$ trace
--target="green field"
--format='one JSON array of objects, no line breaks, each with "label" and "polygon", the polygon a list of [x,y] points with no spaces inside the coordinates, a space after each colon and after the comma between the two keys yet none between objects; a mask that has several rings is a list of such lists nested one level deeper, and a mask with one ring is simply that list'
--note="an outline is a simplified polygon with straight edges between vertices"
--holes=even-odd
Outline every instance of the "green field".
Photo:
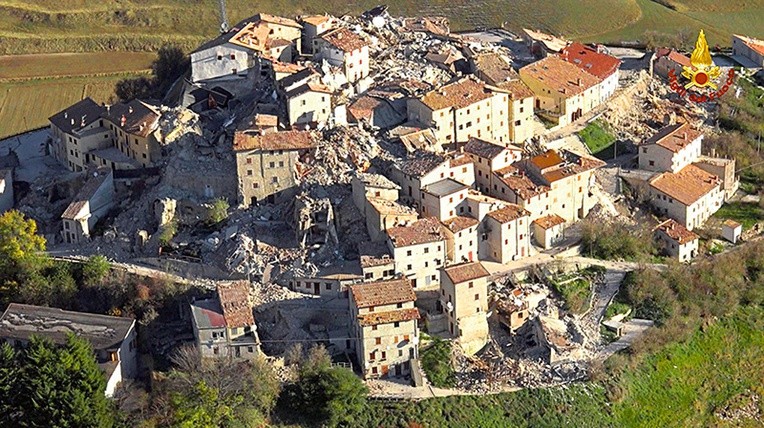
[{"label": "green field", "polygon": [[749,229],[759,222],[764,221],[764,209],[756,203],[732,202],[727,202],[713,216],[722,219],[732,219],[742,224],[744,231]]},{"label": "green field", "polygon": [[113,97],[115,83],[126,76],[107,76],[105,77],[83,77],[63,78],[6,83],[0,83],[0,138],[19,133],[28,130],[46,126],[48,117],[85,97],[89,96],[98,102],[108,102]]},{"label": "green field", "polygon": [[106,52],[45,54],[16,55],[0,56],[0,81],[36,78],[63,77],[110,74],[141,71],[148,71],[156,55],[150,52],[128,52],[108,51]]}]

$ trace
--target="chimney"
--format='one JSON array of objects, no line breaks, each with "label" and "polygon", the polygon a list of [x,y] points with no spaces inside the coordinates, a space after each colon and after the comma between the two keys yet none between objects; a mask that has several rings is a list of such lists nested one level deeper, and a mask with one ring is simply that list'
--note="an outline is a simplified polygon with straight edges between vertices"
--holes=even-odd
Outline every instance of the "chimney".
[{"label": "chimney", "polygon": [[64,117],[65,119],[68,118],[68,112],[65,111],[64,113]]},{"label": "chimney", "polygon": [[578,77],[576,82],[577,86],[581,86],[581,79],[579,78]]},{"label": "chimney", "polygon": [[86,123],[85,120],[86,115],[84,115],[81,117],[81,121],[80,126],[83,127],[84,127]]},{"label": "chimney", "polygon": [[686,131],[684,132],[683,133],[682,139],[686,140],[687,138],[687,133]]},{"label": "chimney", "polygon": [[105,105],[107,115],[111,114],[110,113],[110,108],[111,106],[107,104],[106,107]]},{"label": "chimney", "polygon": [[73,118],[72,117],[70,121],[72,126],[74,126],[75,122],[75,119]]},{"label": "chimney", "polygon": [[128,113],[131,114],[133,113],[133,108],[131,105],[128,109]]},{"label": "chimney", "polygon": [[124,114],[121,116],[120,125],[122,127],[124,127],[126,123],[126,117]]}]

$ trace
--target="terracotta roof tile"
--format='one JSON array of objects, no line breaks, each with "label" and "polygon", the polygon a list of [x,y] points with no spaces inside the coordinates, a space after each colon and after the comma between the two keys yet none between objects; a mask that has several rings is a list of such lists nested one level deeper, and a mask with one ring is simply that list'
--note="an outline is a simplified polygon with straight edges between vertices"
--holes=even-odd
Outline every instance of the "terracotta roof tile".
[{"label": "terracotta roof tile", "polygon": [[413,302],[417,299],[409,279],[403,278],[398,279],[351,285],[349,286],[350,292],[357,307],[362,308],[394,304],[408,302]]},{"label": "terracotta roof tile", "polygon": [[314,26],[317,26],[322,24],[331,20],[331,17],[326,15],[315,15],[311,16],[301,17],[301,22],[305,22]]},{"label": "terracotta roof tile", "polygon": [[405,174],[417,177],[421,177],[429,173],[445,162],[446,162],[446,158],[440,155],[426,151],[420,150],[405,159],[401,160],[396,163],[396,167]]},{"label": "terracotta roof tile", "polygon": [[562,158],[557,151],[550,149],[544,153],[534,156],[529,161],[541,170],[561,164],[564,162]]},{"label": "terracotta roof tile", "polygon": [[528,78],[542,83],[553,90],[566,96],[570,96],[579,94],[599,84],[600,80],[599,78],[556,56],[548,56],[548,57],[524,67],[520,70],[520,74],[524,81]]},{"label": "terracotta roof tile", "polygon": [[682,245],[695,240],[699,239],[699,235],[685,228],[684,226],[672,219],[670,219],[656,226],[655,230],[659,230],[666,234],[668,237]]},{"label": "terracotta roof tile", "polygon": [[465,165],[470,164],[472,163],[472,159],[468,156],[464,155],[460,156],[457,156],[449,160],[449,167],[452,167],[451,168]]},{"label": "terracotta roof tile", "polygon": [[[549,192],[551,188],[535,180],[523,172],[511,174],[501,174],[497,172],[493,174],[500,179],[505,185],[517,195],[520,199],[527,200],[535,196]],[[503,169],[508,171],[508,168]]]},{"label": "terracotta roof tile", "polygon": [[474,262],[470,263],[466,263],[444,268],[444,273],[446,274],[453,284],[457,284],[476,279],[490,276],[490,274],[483,266],[480,262]]},{"label": "terracotta roof tile", "polygon": [[574,154],[571,152],[567,152],[567,158],[566,162],[553,169],[545,171],[543,174],[544,179],[551,183],[567,177],[573,176],[604,166],[606,163],[598,159],[590,158]]},{"label": "terracotta roof tile", "polygon": [[399,226],[388,229],[387,234],[394,247],[403,247],[440,241],[445,241],[445,236],[442,230],[442,225],[436,217],[428,217],[417,221],[408,226]]},{"label": "terracotta roof tile", "polygon": [[155,107],[136,99],[124,103],[117,103],[111,106],[102,113],[102,117],[108,119],[116,125],[128,133],[142,137],[146,137],[158,127],[158,123],[161,116],[159,112]]},{"label": "terracotta roof tile", "polygon": [[479,221],[471,217],[461,216],[458,216],[445,220],[442,222],[447,229],[455,233],[475,226],[479,224]]},{"label": "terracotta roof tile", "polygon": [[509,204],[504,208],[490,212],[486,215],[502,224],[524,217],[531,215],[528,211],[518,205],[513,204]]},{"label": "terracotta roof tile", "polygon": [[736,228],[741,226],[741,224],[731,219],[728,219],[723,222],[723,225],[733,228]]},{"label": "terracotta roof tile", "polygon": [[256,15],[256,19],[267,23],[271,23],[279,25],[292,27],[297,28],[303,28],[299,23],[292,19],[282,17],[268,14],[261,13]]},{"label": "terracotta roof tile", "polygon": [[395,201],[390,201],[386,199],[370,197],[368,197],[367,200],[374,210],[383,215],[391,214],[394,215],[398,215],[417,216],[417,211],[413,208],[401,204]]},{"label": "terracotta roof tile", "polygon": [[497,84],[495,87],[509,94],[511,100],[520,100],[534,97],[533,91],[521,80],[511,80],[513,81],[508,81]]},{"label": "terracotta roof tile", "polygon": [[675,153],[680,151],[700,136],[702,135],[700,131],[694,129],[687,123],[682,123],[665,127],[660,130],[654,135],[645,141],[642,145],[650,145],[655,144],[665,148]]},{"label": "terracotta roof tile", "polygon": [[318,37],[335,47],[345,52],[351,52],[362,48],[369,45],[369,44],[364,38],[345,28],[339,28],[325,32]]},{"label": "terracotta roof tile", "polygon": [[694,165],[689,165],[676,173],[665,172],[650,181],[651,187],[663,193],[687,206],[691,205],[719,186],[720,182],[718,177],[703,170]]},{"label": "terracotta roof tile", "polygon": [[358,243],[358,250],[360,258],[360,265],[362,268],[386,265],[394,263],[393,259],[386,244],[383,242],[378,242],[364,241]]},{"label": "terracotta roof tile", "polygon": [[474,137],[471,137],[464,147],[464,152],[472,154],[485,159],[494,159],[506,150],[515,151],[521,151],[521,148],[511,145],[504,146],[497,143]]},{"label": "terracotta roof tile", "polygon": [[87,180],[60,217],[64,219],[76,220],[79,216],[82,210],[88,202],[93,197],[103,184],[113,178],[111,168],[101,168],[95,171],[87,173]]},{"label": "terracotta roof tile", "polygon": [[420,319],[420,315],[418,309],[414,308],[382,312],[377,312],[359,315],[358,318],[360,325],[364,327],[397,322],[416,320]]},{"label": "terracotta roof tile", "polygon": [[560,55],[563,59],[577,66],[587,72],[601,79],[605,79],[617,71],[621,63],[620,60],[612,56],[598,52],[594,49],[577,42],[575,42],[564,48]]},{"label": "terracotta roof tile", "polygon": [[492,96],[483,83],[479,82],[472,78],[466,77],[429,92],[422,97],[420,101],[432,110],[438,110],[446,108],[451,108],[461,109],[480,101],[484,100]]},{"label": "terracotta roof tile", "polygon": [[249,302],[249,284],[245,281],[236,281],[228,283],[219,283],[217,290],[218,297],[220,302],[227,327],[231,328],[255,325],[252,308]]},{"label": "terracotta roof tile", "polygon": [[303,150],[312,148],[316,146],[316,142],[312,133],[308,131],[286,131],[269,133],[261,135],[245,132],[236,132],[234,137],[233,148],[234,151],[250,150],[265,150],[269,151],[278,150]]},{"label": "terracotta roof tile", "polygon": [[561,217],[555,214],[549,214],[549,215],[539,218],[532,222],[538,225],[544,229],[549,229],[555,226],[565,223],[565,220]]},{"label": "terracotta roof tile", "polygon": [[736,34],[732,36],[738,38],[746,45],[760,55],[764,55],[764,40],[761,40],[740,35]]}]

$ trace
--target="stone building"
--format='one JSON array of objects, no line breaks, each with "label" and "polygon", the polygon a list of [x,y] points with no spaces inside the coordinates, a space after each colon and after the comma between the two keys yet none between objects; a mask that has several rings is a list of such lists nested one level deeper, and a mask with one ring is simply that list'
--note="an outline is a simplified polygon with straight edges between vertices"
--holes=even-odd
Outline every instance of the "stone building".
[{"label": "stone building", "polygon": [[733,56],[738,56],[743,57],[750,61],[753,66],[752,68],[764,68],[764,40],[757,39],[740,35],[734,34],[732,36],[732,52]]},{"label": "stone building", "polygon": [[396,201],[399,197],[400,186],[390,180],[386,177],[380,174],[362,173],[358,172],[351,180],[351,184],[354,204],[361,213],[365,215],[366,204],[366,200],[370,198],[382,199],[389,201]]},{"label": "stone building", "polygon": [[61,235],[65,242],[76,244],[89,239],[96,223],[107,214],[114,204],[115,192],[112,169],[102,168],[86,173],[86,182],[61,215],[62,223]]},{"label": "stone building", "polygon": [[721,207],[724,201],[725,194],[721,187],[721,181],[718,177],[703,170],[692,164],[685,167],[677,173],[665,172],[649,180],[649,194],[650,202],[659,214],[673,219],[686,228],[690,230],[700,226]]},{"label": "stone building", "polygon": [[369,76],[369,43],[363,38],[357,34],[345,28],[337,28],[323,33],[314,39],[314,44],[313,48],[316,61],[326,60],[332,66],[340,68],[349,83],[354,83]]},{"label": "stone building", "polygon": [[466,203],[465,198],[468,192],[468,186],[450,178],[446,178],[426,186],[421,189],[421,204],[420,208],[421,212],[424,217],[433,216],[440,220],[444,220],[455,216],[464,214],[466,209]]},{"label": "stone building", "polygon": [[435,217],[428,217],[405,226],[394,227],[387,230],[388,240],[388,246],[395,262],[395,272],[409,279],[415,289],[430,289],[439,287],[439,280],[438,269],[446,264],[446,237],[441,223]]},{"label": "stone building", "polygon": [[367,229],[372,242],[384,241],[388,237],[384,232],[391,228],[410,224],[416,221],[420,217],[415,209],[401,204],[397,202],[379,198],[369,197],[366,201],[365,214]]},{"label": "stone building", "polygon": [[692,66],[690,58],[672,49],[664,48],[660,48],[650,57],[650,72],[651,76],[657,75],[668,80],[670,71],[673,70],[677,79],[680,77],[684,67],[690,67]]},{"label": "stone building", "polygon": [[326,86],[318,83],[308,82],[289,91],[285,94],[288,117],[290,126],[294,127],[309,126],[314,128],[318,125],[328,123],[332,110],[331,102],[332,90]]},{"label": "stone building", "polygon": [[534,239],[538,245],[545,249],[549,249],[560,243],[564,238],[564,232],[565,220],[561,217],[555,214],[549,214],[549,215],[535,219],[532,223],[533,227],[532,230]]},{"label": "stone building", "polygon": [[530,213],[518,205],[510,204],[507,207],[488,213],[483,221],[480,230],[480,242],[479,246],[481,258],[504,264],[510,261],[517,260],[530,256]]},{"label": "stone building", "polygon": [[310,55],[314,54],[313,47],[313,41],[320,35],[332,29],[336,24],[336,20],[334,17],[326,15],[312,15],[310,16],[300,17],[299,21],[303,28],[302,35],[302,53]]},{"label": "stone building", "polygon": [[393,279],[395,275],[395,269],[394,260],[385,242],[365,242],[358,242],[359,262],[365,282],[373,281]]},{"label": "stone building", "polygon": [[356,338],[353,344],[362,375],[365,379],[385,377],[403,376],[411,374],[411,363],[418,358],[418,328],[419,312],[414,306],[416,298],[409,279],[396,279],[388,281],[381,281],[350,286],[350,311],[352,330],[351,336]]},{"label": "stone building", "polygon": [[569,41],[550,34],[523,28],[521,36],[533,55],[538,58],[544,58],[551,55],[558,54],[568,45]]},{"label": "stone building", "polygon": [[682,262],[690,261],[698,255],[699,235],[693,232],[688,230],[683,226],[672,219],[668,219],[657,226],[654,230],[654,236],[656,240],[668,256],[677,259]]},{"label": "stone building", "polygon": [[601,103],[599,78],[556,56],[550,56],[521,68],[519,72],[522,80],[535,94],[535,113],[560,126],[564,126],[575,121],[596,107]]},{"label": "stone building", "polygon": [[493,172],[505,168],[515,162],[522,158],[522,150],[518,147],[508,144],[500,144],[490,141],[473,137],[464,145],[463,150],[470,158],[476,171],[476,181],[477,189],[485,194],[489,193],[492,188],[493,183]]},{"label": "stone building", "polygon": [[241,358],[248,359],[256,357],[260,352],[260,342],[254,318],[249,292],[249,283],[245,281],[236,281],[227,283],[219,283],[215,297],[202,300],[194,300],[191,304],[191,308],[193,329],[196,345],[203,357],[224,358]]},{"label": "stone building", "polygon": [[471,217],[461,216],[457,216],[443,221],[444,228],[443,231],[446,237],[446,256],[449,261],[454,263],[469,262],[477,259],[479,251],[478,244],[478,227],[479,221]]},{"label": "stone building", "polygon": [[47,339],[59,346],[65,346],[67,339],[67,333],[72,333],[88,341],[92,346],[98,366],[104,372],[106,379],[105,395],[110,398],[123,380],[136,379],[138,375],[138,345],[135,319],[63,310],[54,308],[11,303],[0,318],[0,344],[7,343],[12,346],[26,346],[33,335]]},{"label": "stone building", "polygon": [[465,77],[459,80],[429,92],[420,98],[412,98],[407,102],[408,119],[428,126],[434,130],[437,140],[442,144],[448,144],[466,142],[472,137],[491,139],[501,143],[509,142],[508,113],[508,95],[503,93],[494,93],[487,89],[485,84],[472,77]]},{"label": "stone building", "polygon": [[473,262],[446,267],[441,272],[441,305],[446,314],[450,334],[458,340],[463,350],[469,355],[474,354],[485,346],[489,338],[487,317],[488,307],[488,283],[490,275],[480,262]]},{"label": "stone building", "polygon": [[233,148],[236,155],[237,173],[239,184],[239,202],[246,207],[264,201],[271,203],[288,198],[293,192],[293,187],[299,183],[300,170],[304,162],[309,162],[316,146],[316,142],[312,133],[305,131],[286,131],[259,135],[245,131],[236,133],[234,137]]}]

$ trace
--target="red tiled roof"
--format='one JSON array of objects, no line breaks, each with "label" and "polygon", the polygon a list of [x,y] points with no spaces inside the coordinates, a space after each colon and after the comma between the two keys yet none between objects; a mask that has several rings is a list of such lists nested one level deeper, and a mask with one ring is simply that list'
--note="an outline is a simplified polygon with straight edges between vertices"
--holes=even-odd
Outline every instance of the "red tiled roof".
[{"label": "red tiled roof", "polygon": [[549,215],[539,218],[533,221],[537,225],[546,230],[558,225],[565,223],[565,220],[561,217],[555,214],[549,214]]},{"label": "red tiled roof", "polygon": [[400,226],[391,228],[386,231],[394,247],[403,247],[446,240],[442,227],[442,225],[438,219],[434,217],[428,217],[417,221],[408,226]]},{"label": "red tiled roof", "polygon": [[556,56],[548,56],[548,57],[524,67],[520,70],[520,74],[523,80],[530,79],[537,81],[557,92],[567,96],[577,95],[600,83],[601,79]]},{"label": "red tiled roof", "polygon": [[429,92],[422,97],[420,101],[432,110],[438,110],[451,107],[458,109],[464,108],[468,106],[486,99],[492,96],[483,83],[468,77],[462,79]]},{"label": "red tiled roof", "polygon": [[511,145],[504,146],[494,142],[473,137],[472,136],[464,147],[464,152],[472,154],[485,159],[493,159],[506,150],[513,151],[511,150],[521,151],[521,149],[515,146]]},{"label": "red tiled roof", "polygon": [[221,283],[218,285],[217,292],[227,327],[231,328],[255,325],[252,309],[249,303],[249,285],[247,281],[237,281],[228,283]]},{"label": "red tiled roof", "polygon": [[444,268],[444,273],[446,274],[453,284],[457,284],[476,279],[490,276],[490,274],[483,266],[480,262],[474,262],[470,263],[466,263]]},{"label": "red tiled roof", "polygon": [[655,230],[659,230],[666,234],[668,237],[682,245],[695,240],[699,239],[699,235],[685,228],[684,226],[672,219],[670,219],[656,226]]},{"label": "red tiled roof", "polygon": [[442,222],[446,228],[455,233],[469,228],[478,225],[479,221],[471,217],[458,216],[445,220]]},{"label": "red tiled roof", "polygon": [[359,315],[358,317],[360,325],[364,327],[397,322],[416,320],[420,319],[419,309],[413,308],[404,309],[391,311],[370,313]]},{"label": "red tiled roof", "polygon": [[561,164],[563,160],[559,154],[554,150],[551,149],[546,152],[542,154],[535,156],[530,159],[530,162],[540,169],[540,170]]},{"label": "red tiled roof", "polygon": [[362,308],[408,302],[412,302],[417,299],[409,279],[403,278],[398,279],[351,285],[349,286],[350,292],[357,307]]},{"label": "red tiled roof", "polygon": [[688,145],[700,136],[701,132],[692,128],[688,123],[682,123],[669,126],[663,128],[657,133],[645,141],[644,145],[656,144],[669,150],[676,153]]},{"label": "red tiled roof", "polygon": [[617,71],[622,61],[612,56],[598,52],[594,49],[577,42],[574,42],[563,49],[560,55],[564,60],[577,66],[587,72],[601,79],[605,79]]},{"label": "red tiled roof", "polygon": [[327,31],[318,37],[322,39],[333,46],[345,52],[351,52],[362,48],[370,44],[360,36],[345,28],[336,28],[338,29]]},{"label": "red tiled roof", "polygon": [[505,208],[490,212],[486,215],[502,224],[530,215],[528,211],[518,205],[512,204],[508,204]]},{"label": "red tiled roof", "polygon": [[719,186],[720,182],[718,177],[703,170],[694,165],[689,165],[676,173],[665,172],[650,181],[650,186],[687,206],[691,205],[710,192],[715,188]]}]

